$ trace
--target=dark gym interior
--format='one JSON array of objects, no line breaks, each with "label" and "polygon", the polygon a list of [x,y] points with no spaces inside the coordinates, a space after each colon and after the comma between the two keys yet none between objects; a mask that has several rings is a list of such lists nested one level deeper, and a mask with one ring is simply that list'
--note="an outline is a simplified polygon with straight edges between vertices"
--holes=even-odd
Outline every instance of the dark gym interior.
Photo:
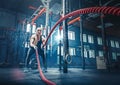
[{"label": "dark gym interior", "polygon": [[[0,85],[75,85],[120,85],[120,0],[0,0]],[[29,63],[28,61],[29,67],[26,72],[26,62],[29,50],[32,46],[34,53],[30,58]],[[39,37],[37,33],[40,27],[42,35],[39,35],[44,37]],[[37,44],[41,39],[41,46],[37,46]],[[46,66],[46,70],[44,72],[44,61]],[[44,60],[42,55],[38,55],[43,52],[41,50],[43,50]],[[31,45],[31,40],[33,40],[32,43],[34,45]],[[39,47],[42,49],[39,51]]]}]

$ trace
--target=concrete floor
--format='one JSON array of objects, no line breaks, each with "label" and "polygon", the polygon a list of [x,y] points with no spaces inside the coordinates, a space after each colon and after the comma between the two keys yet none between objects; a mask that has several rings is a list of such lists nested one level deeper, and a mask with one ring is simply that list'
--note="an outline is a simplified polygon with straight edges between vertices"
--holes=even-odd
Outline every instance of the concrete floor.
[{"label": "concrete floor", "polygon": [[[46,78],[56,83],[56,85],[120,85],[120,72],[116,71],[112,72],[104,71],[89,69],[84,70],[77,68],[70,68],[68,69],[68,73],[63,73],[63,71],[59,71],[58,68],[48,68],[48,72],[43,74],[47,77]],[[0,68],[0,85],[46,85],[40,78],[38,70],[31,70],[30,72],[24,73],[23,68]]]}]

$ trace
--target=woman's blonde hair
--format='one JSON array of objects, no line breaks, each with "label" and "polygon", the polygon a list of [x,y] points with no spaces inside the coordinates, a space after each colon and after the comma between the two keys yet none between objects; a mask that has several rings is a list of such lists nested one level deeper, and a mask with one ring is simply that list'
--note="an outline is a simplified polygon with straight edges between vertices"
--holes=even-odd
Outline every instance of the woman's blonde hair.
[{"label": "woman's blonde hair", "polygon": [[42,32],[43,28],[39,27],[37,27],[36,31],[39,30],[41,30]]}]

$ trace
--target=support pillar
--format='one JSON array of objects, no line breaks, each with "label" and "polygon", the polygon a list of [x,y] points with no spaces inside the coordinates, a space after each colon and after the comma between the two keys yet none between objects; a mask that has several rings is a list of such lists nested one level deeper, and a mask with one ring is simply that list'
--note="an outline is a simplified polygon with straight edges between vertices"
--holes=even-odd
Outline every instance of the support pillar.
[{"label": "support pillar", "polygon": [[[100,18],[102,27],[102,33],[103,47],[103,53],[105,60],[106,66],[108,70],[109,72],[110,70],[110,63],[109,59],[107,46],[106,37],[105,25],[104,18],[104,14],[101,14]],[[102,0],[99,1],[100,6],[102,6]]]},{"label": "support pillar", "polygon": [[[63,72],[66,73],[68,72],[68,66],[67,62],[65,58],[68,53],[69,53],[68,42],[68,32],[67,19],[63,21],[63,52],[64,50],[63,59]],[[63,17],[67,12],[67,10],[66,9],[68,4],[68,0],[62,0],[63,8]]]}]

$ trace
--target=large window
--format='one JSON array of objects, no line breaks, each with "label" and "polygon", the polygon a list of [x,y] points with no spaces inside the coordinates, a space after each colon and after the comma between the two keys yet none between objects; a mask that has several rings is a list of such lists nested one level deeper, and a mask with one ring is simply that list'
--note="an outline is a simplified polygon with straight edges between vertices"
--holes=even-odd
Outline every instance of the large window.
[{"label": "large window", "polygon": [[75,48],[69,48],[69,54],[72,55],[76,55],[75,50]]},{"label": "large window", "polygon": [[32,24],[28,23],[27,24],[26,32],[30,32],[31,30],[31,25]]},{"label": "large window", "polygon": [[89,50],[89,58],[95,58],[95,51],[93,50]]},{"label": "large window", "polygon": [[98,45],[102,45],[102,38],[100,37],[97,38]]},{"label": "large window", "polygon": [[29,48],[29,42],[24,42],[25,48]]},{"label": "large window", "polygon": [[111,40],[110,43],[111,43],[111,47],[115,47],[115,44],[113,40]]},{"label": "large window", "polygon": [[117,53],[117,56],[120,56],[120,53]]},{"label": "large window", "polygon": [[88,42],[90,43],[94,43],[94,40],[92,35],[88,35]]},{"label": "large window", "polygon": [[117,41],[115,41],[115,47],[118,48],[119,48],[119,42]]},{"label": "large window", "polygon": [[112,59],[115,60],[116,60],[116,53],[114,52],[112,52]]},{"label": "large window", "polygon": [[35,33],[36,29],[36,25],[35,22],[32,26],[32,33]]},{"label": "large window", "polygon": [[103,51],[98,51],[98,56],[104,56],[103,53]]},{"label": "large window", "polygon": [[[63,57],[63,46],[61,46],[61,54]],[[58,54],[59,56],[59,50],[60,50],[58,45],[57,55]]]},{"label": "large window", "polygon": [[83,42],[87,42],[87,38],[86,34],[83,34]]},{"label": "large window", "polygon": [[[69,54],[72,55],[76,55],[75,48],[69,48]],[[63,57],[63,46],[61,46],[61,54]],[[60,50],[58,45],[57,53],[59,56],[59,50]]]},{"label": "large window", "polygon": [[72,31],[68,31],[68,39],[73,40],[75,40],[75,32]]},{"label": "large window", "polygon": [[88,58],[86,57],[88,57],[87,54],[88,54],[87,50],[84,50],[84,57]]}]

